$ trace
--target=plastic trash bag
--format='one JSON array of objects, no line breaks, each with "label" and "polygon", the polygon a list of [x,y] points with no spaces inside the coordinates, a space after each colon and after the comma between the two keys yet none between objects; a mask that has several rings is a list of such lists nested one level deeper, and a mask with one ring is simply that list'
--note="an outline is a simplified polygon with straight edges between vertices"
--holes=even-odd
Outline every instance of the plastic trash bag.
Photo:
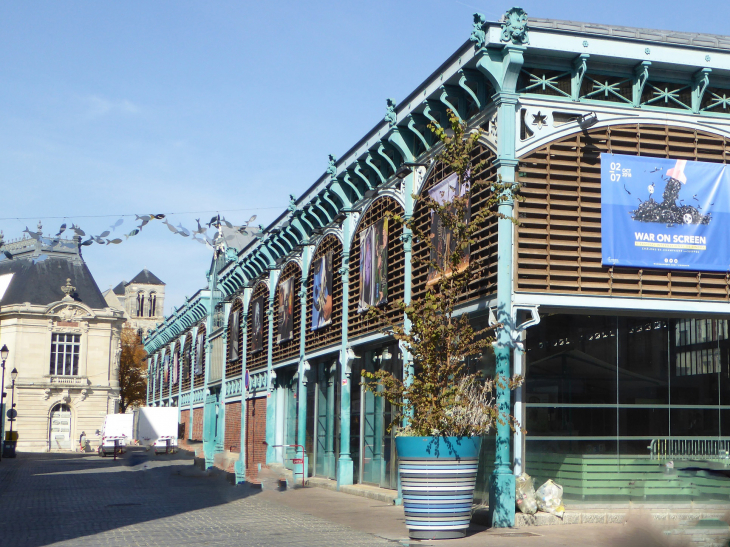
[{"label": "plastic trash bag", "polygon": [[538,510],[553,514],[561,518],[563,517],[564,511],[564,507],[562,504],[562,495],[563,491],[562,487],[551,480],[547,480],[536,492],[536,499]]},{"label": "plastic trash bag", "polygon": [[523,473],[518,477],[516,479],[516,507],[523,513],[531,515],[537,513],[537,503],[533,480],[528,474]]}]

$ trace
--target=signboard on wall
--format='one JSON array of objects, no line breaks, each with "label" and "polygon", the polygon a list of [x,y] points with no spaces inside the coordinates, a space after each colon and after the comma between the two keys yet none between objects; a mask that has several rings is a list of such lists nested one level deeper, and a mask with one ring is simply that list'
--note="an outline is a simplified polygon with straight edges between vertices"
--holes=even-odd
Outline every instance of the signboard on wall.
[{"label": "signboard on wall", "polygon": [[602,264],[610,266],[628,266],[632,267],[725,272],[730,270],[730,170],[725,164],[602,153],[601,158],[601,215]]}]

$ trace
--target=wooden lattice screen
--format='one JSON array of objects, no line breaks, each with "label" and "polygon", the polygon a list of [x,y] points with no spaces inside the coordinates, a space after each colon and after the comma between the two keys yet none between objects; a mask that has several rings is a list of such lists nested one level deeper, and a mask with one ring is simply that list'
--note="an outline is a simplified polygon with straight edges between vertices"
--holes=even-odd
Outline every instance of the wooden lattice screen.
[{"label": "wooden lattice screen", "polygon": [[[348,339],[377,330],[384,322],[369,317],[367,313],[358,313],[358,307],[361,277],[360,264],[361,257],[360,232],[384,218],[387,212],[402,214],[404,210],[397,201],[389,197],[385,197],[376,200],[365,212],[360,222],[351,246],[349,270],[349,294]],[[403,243],[400,237],[402,230],[402,226],[389,222],[388,245],[387,278],[388,302],[384,308],[392,319],[402,316],[402,312],[394,306],[395,302],[403,299],[404,289],[404,269],[405,265]]]},{"label": "wooden lattice screen", "polygon": [[726,163],[730,160],[730,140],[698,130],[647,124],[631,124],[598,129],[572,135],[551,143],[520,158],[519,180],[524,186],[520,192],[527,198],[517,206],[520,221],[516,243],[517,267],[516,290],[520,291],[691,299],[730,300],[730,287],[727,273],[709,272],[690,272],[603,266],[601,258],[601,201],[600,153],[605,152],[654,157]]},{"label": "wooden lattice screen", "polygon": [[[242,312],[242,302],[240,298],[235,298],[231,308],[228,321],[227,332],[226,363],[226,378],[232,378],[242,374],[242,366],[243,356],[242,347],[243,333],[245,326],[242,321],[243,317]],[[239,325],[237,340],[232,339],[233,316],[238,315]],[[233,344],[236,344],[238,349],[238,357],[235,359],[231,359]]]},{"label": "wooden lattice screen", "polygon": [[311,351],[323,347],[339,343],[341,339],[343,289],[341,275],[339,271],[342,266],[342,244],[336,236],[329,234],[322,239],[314,255],[312,263],[330,251],[332,252],[332,267],[333,277],[332,281],[333,299],[332,321],[330,325],[314,331],[311,330],[313,295],[313,267],[310,267],[307,285],[307,308],[305,312],[306,322],[306,338],[305,343],[306,351]]},{"label": "wooden lattice screen", "polygon": [[274,338],[272,352],[272,362],[278,362],[297,357],[299,355],[300,343],[301,317],[301,300],[299,295],[301,288],[301,267],[295,261],[290,261],[285,266],[280,276],[279,285],[283,282],[293,278],[293,339],[277,344],[278,328],[280,316],[279,311],[279,286],[277,289],[274,301]]},{"label": "wooden lattice screen", "polygon": [[182,363],[182,391],[184,392],[190,390],[191,384],[191,377],[192,373],[191,366],[191,356],[192,358],[191,348],[193,339],[191,331],[188,331],[186,335],[183,347],[183,353],[181,357]]},{"label": "wooden lattice screen", "polygon": [[[268,279],[260,282],[255,286],[249,303],[246,329],[248,329],[246,350],[247,354],[246,365],[247,369],[253,369],[267,365],[268,353],[269,324],[267,312],[269,305],[269,298]],[[262,350],[252,353],[253,347],[253,302],[261,296],[263,296],[262,317]]]},{"label": "wooden lattice screen", "polygon": [[[476,233],[476,243],[470,248],[470,261],[476,264],[476,274],[469,284],[468,289],[464,296],[463,301],[488,296],[497,292],[497,217],[490,217],[483,228]],[[428,261],[430,250],[423,241],[413,241],[413,281],[412,295],[414,299],[422,297],[426,290],[426,281],[428,273],[428,265],[420,261]],[[496,181],[496,169],[493,163],[494,153],[485,146],[478,146],[473,153],[473,164],[487,159],[486,169],[474,174],[473,180]],[[426,234],[430,232],[431,218],[431,211],[421,201],[415,205],[414,220],[419,230]],[[428,190],[451,174],[450,167],[437,163],[424,185],[421,195],[425,195]],[[473,213],[479,211],[491,194],[488,184],[473,192],[471,207]]]},{"label": "wooden lattice screen", "polygon": [[[193,386],[196,388],[201,387],[204,385],[206,366],[206,353],[205,349],[206,337],[207,336],[205,324],[199,324],[195,340],[196,348],[196,354],[197,352],[197,344],[201,342],[202,346],[200,350],[201,364],[200,370],[202,371],[201,374],[194,374],[194,382]],[[193,374],[195,370],[196,365],[194,365]],[[202,338],[200,335],[202,332]]]}]

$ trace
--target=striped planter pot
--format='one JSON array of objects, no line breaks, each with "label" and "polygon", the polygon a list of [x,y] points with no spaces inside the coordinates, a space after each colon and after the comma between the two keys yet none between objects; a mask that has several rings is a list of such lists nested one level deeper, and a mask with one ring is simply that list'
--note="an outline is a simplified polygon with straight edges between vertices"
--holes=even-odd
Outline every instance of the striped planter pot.
[{"label": "striped planter pot", "polygon": [[411,437],[398,436],[396,440],[406,524],[409,530],[409,536],[414,539],[450,539],[464,537],[470,521],[482,437],[457,438]]}]

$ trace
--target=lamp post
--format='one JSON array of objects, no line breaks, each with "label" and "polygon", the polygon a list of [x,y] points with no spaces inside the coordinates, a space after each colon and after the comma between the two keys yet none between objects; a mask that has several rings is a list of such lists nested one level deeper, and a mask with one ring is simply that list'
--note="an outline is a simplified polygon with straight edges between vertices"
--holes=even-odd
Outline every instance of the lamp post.
[{"label": "lamp post", "polygon": [[[4,343],[1,349],[0,347],[0,359],[2,359],[2,378],[0,381],[0,409],[3,408],[4,398],[5,394],[4,389],[5,364],[10,352]],[[2,452],[4,448],[4,439],[0,439],[0,462],[2,459]]]},{"label": "lamp post", "polygon": [[18,373],[17,369],[14,367],[10,374],[12,381],[11,401],[10,434],[10,438],[11,442],[15,442],[12,434],[13,432],[13,423],[16,417],[16,413],[14,411],[15,404],[14,403],[14,387],[16,379],[17,379]]}]

